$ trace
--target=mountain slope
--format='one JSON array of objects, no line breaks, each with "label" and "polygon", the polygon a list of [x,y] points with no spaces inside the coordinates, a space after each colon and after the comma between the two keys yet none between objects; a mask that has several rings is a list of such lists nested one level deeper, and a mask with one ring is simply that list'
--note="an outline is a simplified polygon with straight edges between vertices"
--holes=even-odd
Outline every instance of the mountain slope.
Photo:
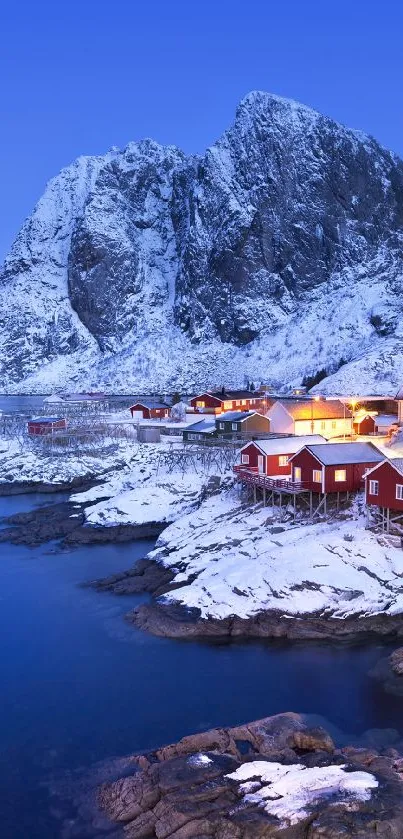
[{"label": "mountain slope", "polygon": [[131,390],[195,388],[214,383],[241,384],[245,377],[290,384],[324,367],[330,376],[320,385],[323,392],[359,390],[365,373],[366,391],[394,390],[402,375],[401,288],[403,273],[403,163],[369,137],[347,129],[304,106],[269,94],[249,93],[239,105],[232,127],[201,157],[187,157],[177,149],[146,140],[95,158],[81,158],[54,178],[15,241],[0,276],[0,385],[7,390],[50,390],[63,385]]}]

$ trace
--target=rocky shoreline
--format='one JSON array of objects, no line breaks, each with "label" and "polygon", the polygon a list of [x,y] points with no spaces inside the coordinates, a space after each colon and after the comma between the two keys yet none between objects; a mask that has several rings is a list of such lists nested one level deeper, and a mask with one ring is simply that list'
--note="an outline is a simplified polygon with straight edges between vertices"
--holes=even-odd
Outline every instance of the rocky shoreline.
[{"label": "rocky shoreline", "polygon": [[399,751],[390,748],[380,751],[352,746],[337,748],[324,728],[310,728],[299,714],[286,713],[232,728],[220,728],[185,737],[179,742],[142,755],[131,756],[126,762],[124,776],[101,786],[98,796],[98,805],[113,823],[122,825],[127,839],[255,839],[342,839],[347,836],[363,839],[373,836],[397,839],[403,835],[403,759]]}]

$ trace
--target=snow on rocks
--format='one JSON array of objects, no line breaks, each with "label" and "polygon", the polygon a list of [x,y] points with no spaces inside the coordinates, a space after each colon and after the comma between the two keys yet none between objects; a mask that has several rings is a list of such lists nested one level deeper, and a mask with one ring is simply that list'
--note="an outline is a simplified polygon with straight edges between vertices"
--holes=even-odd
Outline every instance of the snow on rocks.
[{"label": "snow on rocks", "polygon": [[324,767],[307,767],[301,764],[283,765],[276,762],[258,760],[242,764],[235,772],[226,775],[230,779],[240,782],[239,791],[244,793],[242,803],[248,805],[253,803],[260,805],[269,814],[278,818],[285,827],[287,823],[292,825],[307,817],[311,808],[321,799],[331,799],[335,802],[366,801],[370,799],[372,790],[378,788],[378,782],[372,774],[362,771],[346,771],[346,765],[332,765]]},{"label": "snow on rocks", "polygon": [[274,532],[268,508],[242,508],[235,490],[208,499],[195,511],[189,513],[168,527],[159,538],[156,549],[148,555],[174,572],[174,583],[182,585],[159,600],[162,606],[177,603],[197,609],[201,619],[224,620],[232,616],[246,619],[271,610],[282,616],[299,618],[310,615],[342,621],[346,617],[364,617],[370,615],[395,615],[403,612],[403,552],[388,540],[365,529],[365,520],[354,511],[358,518],[285,527],[282,533]]}]

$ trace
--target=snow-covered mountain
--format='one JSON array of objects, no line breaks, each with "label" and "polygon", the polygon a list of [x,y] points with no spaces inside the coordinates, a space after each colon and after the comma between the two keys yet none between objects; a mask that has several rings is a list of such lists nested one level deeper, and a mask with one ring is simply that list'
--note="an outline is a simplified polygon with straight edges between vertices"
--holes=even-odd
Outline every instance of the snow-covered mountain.
[{"label": "snow-covered mountain", "polygon": [[403,163],[371,138],[347,129],[301,104],[256,91],[240,102],[233,125],[202,157],[188,157],[175,147],[163,147],[150,140],[129,144],[124,150],[112,149],[105,156],[80,158],[54,178],[21,230],[0,273],[0,388],[10,391],[52,390],[57,386],[95,387],[128,391],[191,389],[224,382],[229,386],[243,384],[245,377],[280,384],[295,384],[324,367],[329,375],[320,385],[321,392],[393,391],[403,378],[402,280],[403,276]]}]

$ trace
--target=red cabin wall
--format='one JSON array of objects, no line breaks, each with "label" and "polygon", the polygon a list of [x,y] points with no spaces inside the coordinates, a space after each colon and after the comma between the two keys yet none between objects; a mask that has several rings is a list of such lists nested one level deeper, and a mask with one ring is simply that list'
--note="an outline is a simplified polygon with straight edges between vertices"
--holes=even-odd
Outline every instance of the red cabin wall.
[{"label": "red cabin wall", "polygon": [[[396,484],[403,484],[403,476],[396,472],[394,468],[389,463],[384,463],[365,480],[366,484],[366,500],[367,504],[387,508],[398,511],[403,511],[403,500],[396,500]],[[369,494],[369,480],[375,480],[379,481],[379,492],[378,496],[373,496]]]},{"label": "red cabin wall", "polygon": [[[266,474],[272,476],[270,475],[289,476],[291,473],[291,468],[290,463],[283,467],[279,465],[279,460],[280,454],[274,455],[266,455]],[[287,457],[291,456],[288,453]]]},{"label": "red cabin wall", "polygon": [[61,419],[54,423],[48,423],[34,422],[28,421],[28,433],[32,435],[39,436],[47,435],[52,433],[52,430],[63,429],[67,428],[67,424],[65,419]]},{"label": "red cabin wall", "polygon": [[354,423],[354,431],[359,435],[367,435],[375,433],[375,419],[369,416],[364,418],[361,423]]},{"label": "red cabin wall", "polygon": [[317,492],[322,492],[322,483],[312,481],[313,469],[323,469],[323,467],[315,457],[307,450],[303,449],[301,452],[294,456],[291,462],[291,468],[297,467],[301,467],[301,480],[305,488]]},{"label": "red cabin wall", "polygon": [[241,455],[249,455],[249,464],[244,464],[246,468],[258,468],[258,456],[263,454],[262,453],[253,442],[242,450]]},{"label": "red cabin wall", "polygon": [[[190,399],[190,405],[197,410],[203,410],[207,409],[216,410],[221,408],[223,404],[223,401],[206,393]],[[200,401],[204,401],[205,405],[205,409],[197,409],[196,403]]]}]

